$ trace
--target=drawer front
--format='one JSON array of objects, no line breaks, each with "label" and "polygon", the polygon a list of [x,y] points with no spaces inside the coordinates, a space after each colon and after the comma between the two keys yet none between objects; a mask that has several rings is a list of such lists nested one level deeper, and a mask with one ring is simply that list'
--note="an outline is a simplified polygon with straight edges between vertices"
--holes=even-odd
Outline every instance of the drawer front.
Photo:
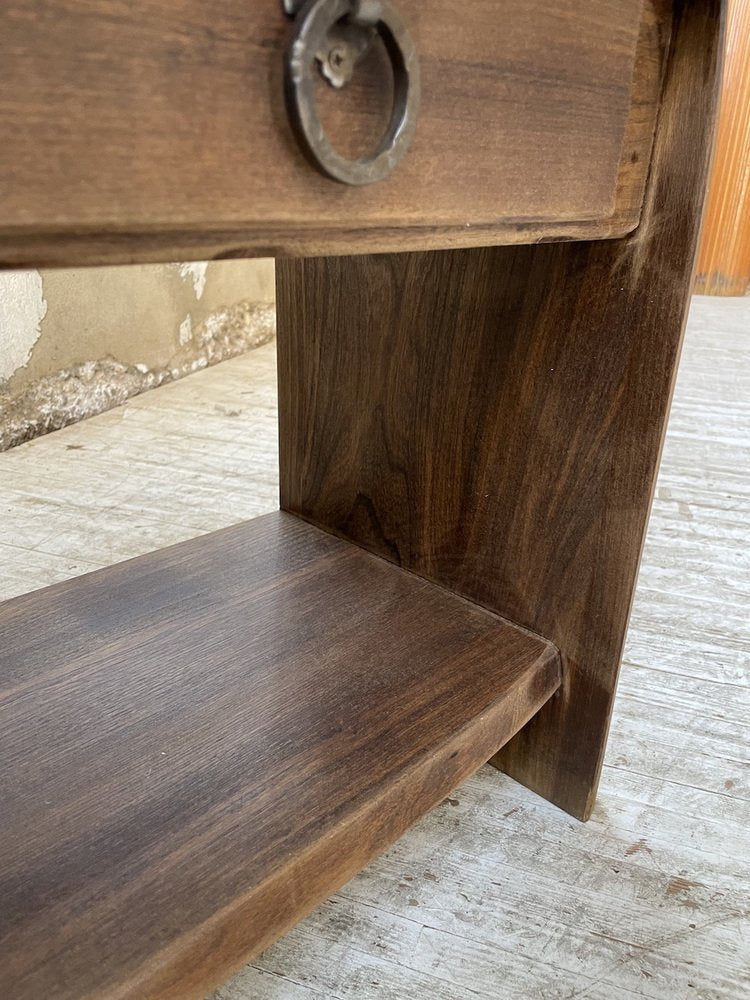
[{"label": "drawer front", "polygon": [[[396,0],[419,54],[422,95],[415,136],[405,158],[385,180],[357,188],[323,177],[303,156],[289,123],[283,95],[283,55],[293,26],[276,0],[5,0],[0,13],[0,258],[4,265],[277,253],[319,253],[534,241],[540,237],[617,235],[636,226],[658,94],[657,25],[640,0],[471,0]],[[378,46],[359,64],[349,85],[336,91],[320,78],[317,108],[333,143],[346,154],[363,154],[388,117],[391,67]]]}]

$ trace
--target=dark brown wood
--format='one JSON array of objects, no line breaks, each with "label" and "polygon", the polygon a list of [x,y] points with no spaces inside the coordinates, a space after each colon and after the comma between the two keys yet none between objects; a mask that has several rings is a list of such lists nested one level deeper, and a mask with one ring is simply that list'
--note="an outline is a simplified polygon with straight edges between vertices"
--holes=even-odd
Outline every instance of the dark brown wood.
[{"label": "dark brown wood", "polygon": [[255,952],[263,948],[352,875],[486,760],[553,694],[560,682],[559,654],[550,643],[287,514],[279,513],[166,549],[0,605],[0,995],[8,1000],[107,998],[200,998]]},{"label": "dark brown wood", "polygon": [[[278,267],[282,506],[554,640],[564,658],[563,690],[499,755],[496,762],[511,774],[578,817],[588,817],[594,801],[629,611],[679,352],[711,143],[720,33],[720,4],[707,0],[677,3],[643,221],[633,236],[613,241],[322,260],[282,261]],[[664,42],[670,34],[664,13],[658,19]]]},{"label": "dark brown wood", "polygon": [[[637,224],[658,95],[658,80],[642,47],[634,78],[634,59],[641,23],[642,0],[503,0],[477,0],[461,6],[459,31],[455,0],[397,0],[421,56],[423,96],[416,137],[406,159],[387,180],[367,188],[349,188],[318,175],[300,153],[288,124],[282,98],[282,54],[289,31],[279,0],[250,3],[238,0],[5,0],[0,9],[0,266],[64,265],[275,254],[314,254],[534,242],[541,239],[606,237],[630,231]],[[344,152],[363,152],[382,122],[386,72],[375,55],[342,93],[321,85],[319,99],[329,133]]]}]

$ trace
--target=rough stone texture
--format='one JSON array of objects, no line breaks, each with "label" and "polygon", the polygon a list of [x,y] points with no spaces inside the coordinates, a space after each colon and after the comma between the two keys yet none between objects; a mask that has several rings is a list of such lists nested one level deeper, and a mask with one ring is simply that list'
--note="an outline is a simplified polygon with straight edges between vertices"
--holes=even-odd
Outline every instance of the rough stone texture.
[{"label": "rough stone texture", "polygon": [[181,378],[190,373],[239,355],[272,339],[275,332],[275,310],[273,304],[243,301],[213,313],[192,332],[192,336],[178,349],[165,366],[150,368],[144,365],[128,364],[111,357],[87,361],[42,377],[16,392],[0,384],[0,452],[37,436],[105,411],[144,391]]}]

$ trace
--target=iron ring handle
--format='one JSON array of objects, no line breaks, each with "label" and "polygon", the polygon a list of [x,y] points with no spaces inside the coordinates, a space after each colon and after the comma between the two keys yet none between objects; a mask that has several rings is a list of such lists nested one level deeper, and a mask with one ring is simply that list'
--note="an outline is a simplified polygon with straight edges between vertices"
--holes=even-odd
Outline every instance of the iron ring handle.
[{"label": "iron ring handle", "polygon": [[[319,170],[335,180],[352,185],[365,185],[385,178],[402,159],[414,135],[420,95],[419,68],[416,49],[409,33],[393,3],[388,0],[309,0],[297,15],[285,62],[285,98],[290,121],[303,150]],[[321,50],[332,27],[347,16],[356,22],[372,25],[382,40],[392,64],[394,96],[391,118],[381,141],[373,152],[358,160],[350,160],[338,153],[327,138],[317,113],[314,95],[315,82],[314,69],[315,54]]]}]

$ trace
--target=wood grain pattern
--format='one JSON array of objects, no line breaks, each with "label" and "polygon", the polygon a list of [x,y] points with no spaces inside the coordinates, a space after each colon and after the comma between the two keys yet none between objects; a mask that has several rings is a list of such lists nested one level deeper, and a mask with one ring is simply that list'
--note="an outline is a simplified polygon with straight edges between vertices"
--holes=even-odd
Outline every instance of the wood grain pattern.
[{"label": "wood grain pattern", "polygon": [[[282,506],[553,639],[566,666],[563,691],[496,759],[509,773],[580,818],[588,816],[594,801],[618,669],[682,334],[712,135],[720,35],[720,5],[702,0],[676,4],[644,220],[634,236],[615,241],[389,256],[279,262],[277,274],[280,381]],[[668,37],[669,22],[662,17],[662,38]]]},{"label": "wood grain pattern", "polygon": [[0,744],[3,832],[0,859],[0,983],[7,998],[199,998],[358,870],[483,762],[545,702],[559,685],[559,658],[552,644],[288,515],[276,513],[0,605]]},{"label": "wood grain pattern", "polygon": [[[634,64],[643,0],[534,0],[477,0],[462,7],[458,32],[454,0],[398,0],[416,42],[422,64],[423,98],[416,138],[404,162],[384,183],[354,190],[318,175],[299,152],[287,123],[281,88],[282,53],[289,30],[277,0],[260,3],[146,0],[8,0],[0,10],[0,265],[70,265],[124,261],[408,249],[617,235],[637,225],[659,85],[642,47],[635,77]],[[356,143],[381,120],[384,76],[375,59],[370,72],[359,73],[344,93],[322,87],[320,97],[331,137],[344,147],[352,135]]]},{"label": "wood grain pattern", "polygon": [[750,167],[750,5],[744,0],[728,0],[726,50],[720,107],[717,124],[716,149],[708,191],[704,224],[699,247],[694,291],[701,294],[726,295],[745,295],[750,283],[750,191],[748,187],[748,171]]},{"label": "wood grain pattern", "polygon": [[[750,299],[693,298],[631,621],[596,808],[588,824],[578,823],[488,766],[466,781],[375,861],[213,995],[215,1000],[499,1000],[582,995],[588,1000],[679,1000],[702,992],[713,1000],[747,1000],[750,957],[747,917],[750,876],[750,425]],[[81,572],[81,557],[101,565],[174,542],[177,532],[215,530],[277,505],[275,345],[270,344],[171,386],[134,397],[123,407],[0,455],[0,587],[20,593]]]}]

